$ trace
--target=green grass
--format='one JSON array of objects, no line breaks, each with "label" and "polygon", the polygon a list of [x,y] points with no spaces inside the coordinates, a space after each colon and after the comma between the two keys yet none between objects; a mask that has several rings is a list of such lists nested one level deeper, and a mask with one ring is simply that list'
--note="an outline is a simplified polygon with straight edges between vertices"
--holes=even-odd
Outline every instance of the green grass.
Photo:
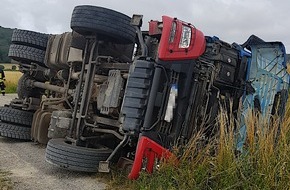
[{"label": "green grass", "polygon": [[10,93],[16,93],[17,89],[17,84],[10,84],[12,83],[8,84],[10,83],[6,84],[5,83],[6,87],[5,92],[9,94]]},{"label": "green grass", "polygon": [[8,92],[8,94],[11,93],[16,93],[17,89],[17,85],[8,85],[5,90],[7,94]]},{"label": "green grass", "polygon": [[178,166],[172,162],[162,162],[159,169],[155,171],[152,175],[142,172],[138,180],[125,183],[126,177],[121,175],[111,179],[111,185],[110,189],[118,189],[118,185],[122,185],[122,189],[161,190],[173,190],[181,189],[185,190],[200,189],[228,189],[232,190],[257,189],[289,189],[290,185],[290,116],[290,107],[288,102],[286,110],[286,115],[279,134],[279,123],[277,118],[273,118],[273,122],[270,124],[261,117],[254,114],[249,114],[246,120],[247,124],[247,138],[243,153],[237,153],[235,142],[236,137],[234,132],[233,117],[228,118],[227,114],[221,113],[218,119],[219,134],[211,140],[208,144],[201,147],[202,139],[200,134],[197,134],[185,148],[181,152]]}]

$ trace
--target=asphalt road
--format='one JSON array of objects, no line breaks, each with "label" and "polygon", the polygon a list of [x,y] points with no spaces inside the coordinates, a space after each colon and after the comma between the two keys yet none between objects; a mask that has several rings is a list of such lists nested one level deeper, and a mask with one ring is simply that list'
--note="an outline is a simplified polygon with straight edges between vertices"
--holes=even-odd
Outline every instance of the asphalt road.
[{"label": "asphalt road", "polygon": [[[98,179],[95,174],[75,172],[61,169],[49,164],[44,160],[45,150],[45,145],[34,144],[33,142],[28,142],[12,139],[0,137],[0,169],[3,170],[8,171],[12,174],[10,176],[14,186],[14,190],[38,190],[42,189],[51,190],[78,190],[82,189],[87,190],[98,190],[105,189],[106,185],[103,179]],[[8,94],[5,96],[0,96],[0,106],[3,106],[5,104],[9,104],[10,100],[17,96],[14,94]]]}]

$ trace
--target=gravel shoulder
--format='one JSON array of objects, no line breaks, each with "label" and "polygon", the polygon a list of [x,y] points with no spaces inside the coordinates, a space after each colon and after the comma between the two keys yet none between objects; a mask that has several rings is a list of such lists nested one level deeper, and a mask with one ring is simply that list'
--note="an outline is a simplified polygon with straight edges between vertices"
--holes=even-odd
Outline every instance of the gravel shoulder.
[{"label": "gravel shoulder", "polygon": [[[102,179],[98,179],[95,174],[88,173],[84,173],[69,171],[58,168],[46,162],[44,158],[45,152],[45,146],[43,145],[36,144],[32,142],[28,142],[12,139],[0,137],[0,169],[11,173],[10,177],[13,184],[15,190],[37,190],[41,189],[54,190],[70,190],[79,189],[98,190],[105,189],[106,185]],[[0,107],[10,102],[10,100],[16,97],[15,93],[14,95],[8,95],[4,97],[0,96]]]}]

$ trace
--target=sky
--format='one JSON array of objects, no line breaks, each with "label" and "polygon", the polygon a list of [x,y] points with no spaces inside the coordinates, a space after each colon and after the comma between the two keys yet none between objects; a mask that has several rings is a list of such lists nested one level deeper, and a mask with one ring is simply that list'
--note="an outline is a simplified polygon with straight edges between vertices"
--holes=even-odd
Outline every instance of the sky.
[{"label": "sky", "polygon": [[285,45],[287,53],[290,53],[290,0],[1,0],[0,17],[0,26],[5,27],[23,29],[52,34],[59,34],[64,32],[71,31],[70,26],[70,18],[74,7],[78,5],[90,5],[101,6],[121,12],[131,17],[134,14],[140,14],[144,15],[143,28],[144,30],[148,29],[148,21],[153,20],[161,20],[162,15],[174,17],[193,24],[207,36],[217,36],[222,40],[231,43],[235,42],[240,44],[246,41],[251,34],[255,34],[266,41],[281,41]]}]

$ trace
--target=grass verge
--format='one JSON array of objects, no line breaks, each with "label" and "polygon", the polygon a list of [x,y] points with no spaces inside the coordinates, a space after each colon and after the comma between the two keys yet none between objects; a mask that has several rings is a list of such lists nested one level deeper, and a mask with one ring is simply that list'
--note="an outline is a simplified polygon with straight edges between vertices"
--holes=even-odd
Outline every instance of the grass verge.
[{"label": "grass verge", "polygon": [[228,189],[232,190],[247,189],[289,189],[290,185],[290,128],[290,107],[288,102],[286,108],[286,116],[281,126],[279,123],[279,118],[273,117],[271,122],[254,113],[249,114],[246,120],[247,126],[247,137],[243,153],[236,152],[236,134],[234,131],[233,118],[224,113],[220,114],[218,120],[219,134],[206,145],[201,148],[200,143],[202,139],[198,133],[184,149],[184,153],[180,155],[179,162],[177,166],[171,162],[161,162],[160,168],[151,175],[142,172],[139,179],[135,181],[126,182],[127,178],[120,174],[115,175],[116,177],[111,180],[111,185],[109,189],[118,189],[118,185],[122,185],[122,189],[138,189],[147,190],[156,189],[161,190],[190,189]]},{"label": "grass verge", "polygon": [[17,89],[17,86],[19,78],[23,75],[22,74],[20,71],[4,71],[5,73],[6,82],[5,80],[6,90],[5,88],[6,93],[16,93]]},{"label": "grass verge", "polygon": [[0,189],[3,190],[10,190],[14,189],[12,188],[12,184],[9,178],[9,173],[7,172],[0,171]]}]

